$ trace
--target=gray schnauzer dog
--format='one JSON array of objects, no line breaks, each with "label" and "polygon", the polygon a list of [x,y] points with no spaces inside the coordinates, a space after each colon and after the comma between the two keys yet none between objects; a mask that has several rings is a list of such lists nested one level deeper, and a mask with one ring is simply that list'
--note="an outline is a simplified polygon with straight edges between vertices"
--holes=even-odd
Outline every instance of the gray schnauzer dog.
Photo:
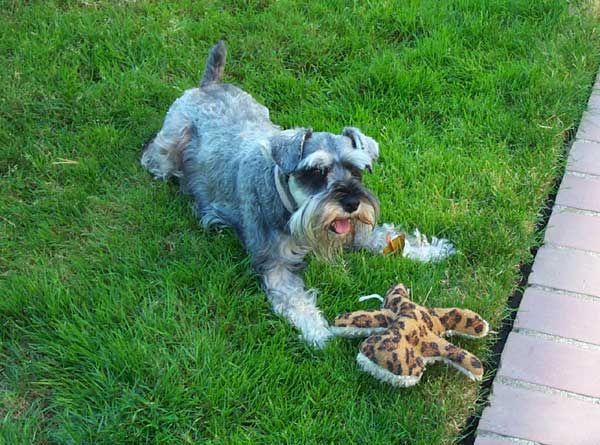
[{"label": "gray schnauzer dog", "polygon": [[[211,49],[203,77],[198,88],[187,90],[169,109],[162,128],[144,150],[141,164],[159,179],[178,178],[182,191],[193,196],[195,211],[204,226],[233,227],[250,255],[253,267],[262,278],[262,284],[275,312],[289,320],[313,346],[322,347],[331,335],[326,321],[316,305],[316,291],[306,289],[299,272],[309,251],[328,259],[345,248],[362,249],[381,254],[388,240],[401,234],[392,224],[376,225],[379,209],[378,199],[361,183],[364,171],[370,172],[379,154],[378,143],[354,127],[345,127],[340,135],[313,131],[309,128],[282,129],[271,122],[268,109],[238,87],[220,82],[224,69],[226,53],[225,43],[219,42]],[[442,259],[452,253],[454,247],[445,240],[434,238],[431,243],[418,234],[408,238],[403,255],[423,261]]]}]

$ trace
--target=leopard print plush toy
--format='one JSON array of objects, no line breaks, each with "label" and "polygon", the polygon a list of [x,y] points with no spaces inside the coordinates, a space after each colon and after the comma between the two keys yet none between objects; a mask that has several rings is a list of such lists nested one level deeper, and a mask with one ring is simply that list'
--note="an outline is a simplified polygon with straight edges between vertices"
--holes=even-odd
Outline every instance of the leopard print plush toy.
[{"label": "leopard print plush toy", "polygon": [[402,284],[397,284],[388,291],[379,310],[363,310],[341,315],[336,318],[331,329],[334,334],[345,337],[368,337],[361,345],[357,360],[362,369],[382,381],[402,388],[418,384],[427,364],[442,361],[454,367],[473,380],[480,381],[483,375],[483,365],[477,357],[445,340],[442,336],[457,335],[472,338],[484,337],[488,332],[488,323],[473,311],[454,308],[426,308],[410,301],[408,289]]}]

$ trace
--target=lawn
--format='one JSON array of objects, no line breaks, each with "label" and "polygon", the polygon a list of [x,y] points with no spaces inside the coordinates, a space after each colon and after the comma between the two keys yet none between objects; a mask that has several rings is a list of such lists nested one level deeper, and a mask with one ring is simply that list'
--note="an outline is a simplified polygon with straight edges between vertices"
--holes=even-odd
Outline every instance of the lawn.
[{"label": "lawn", "polygon": [[[531,261],[529,249],[540,241],[535,227],[546,198],[563,167],[565,144],[581,117],[600,59],[597,10],[585,1],[503,0],[310,2],[256,1],[100,2],[90,1],[2,2],[0,34],[0,141],[0,444],[355,443],[445,444],[456,442],[468,416],[477,411],[478,385],[445,366],[432,366],[415,389],[393,390],[359,371],[354,360],[359,342],[336,338],[323,350],[313,350],[297,339],[297,332],[271,311],[238,241],[230,231],[203,231],[176,185],[153,180],[138,164],[141,145],[159,128],[168,106],[186,89],[197,85],[209,47],[222,36],[229,42],[226,81],[238,84],[270,108],[273,121],[285,127],[302,126],[339,133],[344,126],[355,125],[380,142],[381,160],[366,181],[382,201],[382,220],[451,239],[461,252],[439,264],[420,264],[398,257],[375,257],[356,252],[330,263],[312,260],[305,274],[308,285],[319,289],[319,303],[328,319],[343,311],[378,306],[375,300],[359,303],[357,296],[383,291],[399,280],[412,287],[415,301],[434,306],[463,306],[479,312],[498,330],[506,311],[506,298],[517,286],[520,263]],[[490,342],[462,340],[456,342],[486,359]]]}]

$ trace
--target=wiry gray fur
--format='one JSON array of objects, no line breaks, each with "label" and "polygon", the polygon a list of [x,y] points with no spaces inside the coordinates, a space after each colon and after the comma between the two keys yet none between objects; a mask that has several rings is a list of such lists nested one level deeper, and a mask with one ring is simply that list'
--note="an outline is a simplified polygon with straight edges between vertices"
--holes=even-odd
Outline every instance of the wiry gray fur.
[{"label": "wiry gray fur", "polygon": [[208,58],[203,76],[200,83],[200,88],[205,87],[212,83],[219,82],[223,76],[226,57],[226,47],[224,41],[219,41],[211,51]]},{"label": "wiry gray fur", "polygon": [[[306,254],[312,251],[327,258],[344,247],[367,248],[377,253],[382,253],[385,234],[396,234],[396,229],[391,225],[378,226],[373,233],[380,206],[377,200],[361,181],[360,172],[370,170],[379,153],[377,143],[356,128],[348,127],[340,135],[318,132],[305,128],[284,130],[270,122],[268,109],[255,101],[251,96],[235,86],[221,83],[226,51],[224,43],[220,42],[210,51],[206,69],[199,88],[187,90],[169,109],[161,130],[143,153],[141,162],[156,178],[165,179],[173,176],[179,178],[182,189],[193,197],[196,211],[204,226],[215,225],[233,227],[251,256],[253,267],[262,277],[263,286],[276,313],[281,314],[298,327],[307,341],[321,347],[331,335],[327,323],[316,306],[315,290],[305,290],[303,281],[298,274]],[[288,211],[276,186],[276,174],[295,208]]]}]

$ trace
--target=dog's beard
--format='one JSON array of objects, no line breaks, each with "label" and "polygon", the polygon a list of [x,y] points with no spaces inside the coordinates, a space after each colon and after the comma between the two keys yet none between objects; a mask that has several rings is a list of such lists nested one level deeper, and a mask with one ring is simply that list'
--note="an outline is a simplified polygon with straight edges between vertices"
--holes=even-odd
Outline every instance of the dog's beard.
[{"label": "dog's beard", "polygon": [[[355,237],[359,233],[364,236],[373,230],[377,220],[379,207],[376,199],[367,195],[362,198],[356,211],[349,213],[344,210],[337,200],[331,199],[325,192],[308,198],[303,204],[292,216],[289,222],[290,231],[296,242],[302,245],[306,245],[314,254],[325,259],[329,259],[341,253],[344,247],[351,245]],[[337,233],[335,229],[338,221],[351,225],[344,233]]]}]

